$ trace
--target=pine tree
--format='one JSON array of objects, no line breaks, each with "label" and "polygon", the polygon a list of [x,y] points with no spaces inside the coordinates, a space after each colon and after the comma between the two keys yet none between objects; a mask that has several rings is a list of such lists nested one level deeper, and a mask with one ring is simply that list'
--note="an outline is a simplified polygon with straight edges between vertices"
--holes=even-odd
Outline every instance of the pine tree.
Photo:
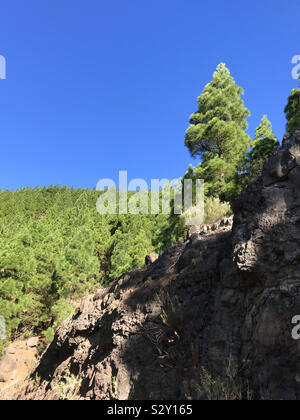
[{"label": "pine tree", "polygon": [[257,127],[254,140],[253,149],[249,152],[248,157],[247,170],[250,182],[255,180],[260,174],[264,163],[273,151],[275,147],[279,145],[279,141],[275,136],[273,132],[271,123],[268,119],[266,115],[264,115],[259,126]]},{"label": "pine tree", "polygon": [[144,263],[146,254],[151,252],[153,250],[152,241],[153,232],[155,225],[153,225],[150,217],[143,215],[122,215],[118,221],[118,227],[113,237],[113,245],[111,251],[111,263],[110,278],[111,280],[121,275],[127,271],[141,267]]},{"label": "pine tree", "polygon": [[227,200],[231,200],[240,192],[238,179],[245,162],[245,155],[251,143],[249,136],[245,132],[248,126],[246,118],[251,114],[245,106],[242,99],[243,89],[236,84],[225,64],[221,63],[214,74],[213,79],[205,88],[198,100],[198,111],[190,116],[190,127],[186,130],[185,144],[193,157],[198,156],[203,160],[194,171],[195,177],[205,179],[205,190],[207,195],[220,197]]},{"label": "pine tree", "polygon": [[[100,215],[95,208],[99,195],[98,191],[85,190],[55,186],[47,188],[35,189],[28,188],[13,192],[0,190],[0,314],[5,318],[7,338],[17,337],[19,333],[39,334],[42,332],[50,341],[55,329],[73,310],[72,301],[90,293],[126,272],[143,266],[146,254],[152,251],[159,252],[163,249],[166,241],[176,240],[178,236],[175,224],[171,225],[168,215]],[[0,339],[0,355],[3,348],[4,341]]]},{"label": "pine tree", "polygon": [[[298,88],[299,89],[294,89],[288,99],[288,103],[286,107],[285,108],[286,117],[288,121],[287,124],[287,129],[288,131],[292,131],[296,129],[300,129],[300,89]],[[300,76],[299,74],[299,78],[300,80]]]}]

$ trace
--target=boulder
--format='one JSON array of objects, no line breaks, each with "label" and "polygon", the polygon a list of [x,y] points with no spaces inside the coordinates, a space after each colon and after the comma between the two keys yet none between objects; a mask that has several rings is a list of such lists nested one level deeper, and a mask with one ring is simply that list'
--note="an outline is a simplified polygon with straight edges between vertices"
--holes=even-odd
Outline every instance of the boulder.
[{"label": "boulder", "polygon": [[39,342],[39,337],[31,337],[33,338],[29,338],[26,343],[27,347],[32,348],[38,347],[37,346]]},{"label": "boulder", "polygon": [[186,240],[189,240],[192,236],[192,235],[196,234],[200,234],[202,230],[202,226],[197,225],[193,225],[191,226],[190,226],[187,232],[187,235]]},{"label": "boulder", "polygon": [[145,264],[148,265],[153,263],[159,258],[159,254],[151,253],[152,254],[148,254],[145,258]]}]

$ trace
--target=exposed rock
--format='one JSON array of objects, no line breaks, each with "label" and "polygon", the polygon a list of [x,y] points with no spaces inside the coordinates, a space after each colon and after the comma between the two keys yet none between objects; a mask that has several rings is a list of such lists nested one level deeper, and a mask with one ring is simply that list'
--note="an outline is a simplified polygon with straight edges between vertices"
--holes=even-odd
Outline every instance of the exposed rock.
[{"label": "exposed rock", "polygon": [[11,382],[12,381],[16,379],[16,375],[17,371],[15,370],[11,373],[10,378]]},{"label": "exposed rock", "polygon": [[[17,340],[6,349],[6,355],[0,361],[0,400],[15,400],[20,398],[26,387],[26,382],[25,378],[29,376],[32,370],[37,365],[37,352],[36,348],[29,348],[26,344],[26,340]],[[31,360],[26,366],[26,360]],[[10,351],[11,349],[15,350],[13,354]]]},{"label": "exposed rock", "polygon": [[39,337],[33,337],[28,339],[26,345],[27,343],[27,347],[32,348],[38,347],[37,346],[39,342]]},{"label": "exposed rock", "polygon": [[204,225],[202,229],[201,230],[200,234],[203,235],[207,233],[208,231],[208,226]]},{"label": "exposed rock", "polygon": [[242,194],[236,204],[233,232],[233,252],[235,264],[239,271],[241,285],[246,294],[244,303],[246,316],[241,326],[243,342],[241,348],[241,357],[249,360],[247,373],[262,398],[300,399],[300,385],[296,378],[300,375],[299,352],[299,343],[291,338],[292,318],[300,313],[300,187],[299,179],[300,145],[300,130],[291,134],[285,135],[282,148],[276,151],[264,167],[262,177]]},{"label": "exposed rock", "polygon": [[0,382],[5,382],[9,381],[12,375],[16,368],[17,364],[17,362],[9,355],[7,354],[1,359],[0,364],[0,378],[1,376]]},{"label": "exposed rock", "polygon": [[195,225],[191,226],[188,230],[187,235],[187,239],[189,239],[192,235],[197,234],[199,234],[201,231],[201,227],[202,226]]},{"label": "exposed rock", "polygon": [[6,350],[6,354],[9,354],[14,355],[16,353],[16,349],[15,346],[9,346]]},{"label": "exposed rock", "polygon": [[151,253],[149,254],[145,257],[145,264],[148,265],[153,263],[159,258],[159,254]]},{"label": "exposed rock", "polygon": [[74,374],[80,382],[79,399],[198,399],[206,397],[200,387],[201,365],[215,376],[222,376],[229,357],[235,361],[242,379],[254,392],[254,397],[262,399],[300,399],[300,366],[299,357],[300,343],[291,338],[292,318],[300,312],[300,131],[285,136],[282,148],[276,151],[264,167],[262,177],[241,195],[234,208],[234,224],[231,232],[231,218],[224,219],[213,233],[200,235],[201,229],[190,232],[188,242],[169,248],[154,264],[123,276],[108,288],[84,299],[76,313],[61,325],[32,376],[39,375],[41,382],[38,388],[32,383],[27,388],[31,399],[57,399],[57,384],[65,374]]},{"label": "exposed rock", "polygon": [[188,230],[186,238],[186,240],[195,241],[199,236],[200,235],[206,235],[211,233],[211,232],[215,233],[220,231],[224,231],[230,229],[231,229],[233,222],[233,217],[229,217],[231,218],[225,218],[219,221],[212,224],[197,225],[191,226]]},{"label": "exposed rock", "polygon": [[201,239],[201,235],[200,237],[201,234],[197,233],[193,233],[189,238],[189,241],[192,243],[196,242]]}]

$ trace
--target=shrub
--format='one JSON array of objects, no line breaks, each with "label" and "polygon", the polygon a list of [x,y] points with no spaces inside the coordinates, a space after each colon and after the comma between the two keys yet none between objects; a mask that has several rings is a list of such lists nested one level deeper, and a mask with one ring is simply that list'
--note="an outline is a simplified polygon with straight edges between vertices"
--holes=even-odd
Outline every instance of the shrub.
[{"label": "shrub", "polygon": [[53,328],[51,327],[50,326],[47,330],[43,331],[43,334],[47,342],[50,343],[53,341],[55,333]]},{"label": "shrub", "polygon": [[[199,210],[196,206],[192,206],[182,214],[181,218],[183,222],[185,225],[189,225],[192,223],[197,225],[202,223]],[[197,219],[199,219],[199,222],[197,222]],[[193,222],[190,221],[194,220],[193,221]]]},{"label": "shrub", "polygon": [[221,202],[219,198],[213,198],[208,198],[205,203],[204,208],[204,223],[206,224],[210,224],[215,222],[223,218],[224,217],[229,216],[232,214],[232,210],[229,203],[225,202]]},{"label": "shrub", "polygon": [[69,368],[68,369],[67,367],[66,372],[64,372],[61,378],[59,383],[56,386],[56,391],[59,398],[59,400],[74,400],[78,399],[78,394],[79,396],[80,389],[82,382],[82,380],[78,378],[73,374],[71,374]]},{"label": "shrub", "polygon": [[249,388],[249,385],[244,383],[239,376],[239,374],[237,366],[231,357],[229,357],[223,377],[213,377],[205,368],[201,367],[200,378],[197,388],[199,392],[199,398],[205,400],[253,400],[253,394]]},{"label": "shrub", "polygon": [[[206,199],[204,206],[204,217],[202,223],[206,224],[210,224],[216,222],[224,217],[232,215],[232,210],[229,203],[225,202],[221,202],[219,198],[214,197]],[[197,220],[197,217],[199,214],[196,206],[192,206],[182,214],[181,218],[184,224],[190,224],[190,220],[193,219]],[[192,223],[196,224],[201,224],[201,217],[199,222]]]}]

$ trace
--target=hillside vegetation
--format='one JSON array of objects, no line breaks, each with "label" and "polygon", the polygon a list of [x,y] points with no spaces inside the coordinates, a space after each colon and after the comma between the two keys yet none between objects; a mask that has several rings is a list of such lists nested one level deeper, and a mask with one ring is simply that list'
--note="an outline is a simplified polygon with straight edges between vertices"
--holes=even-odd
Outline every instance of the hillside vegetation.
[{"label": "hillside vegetation", "polygon": [[168,245],[180,235],[180,224],[171,222],[168,215],[100,215],[96,209],[96,203],[100,193],[92,190],[77,190],[57,186],[47,188],[25,189],[14,192],[0,191],[0,312],[7,322],[7,334],[38,331],[44,331],[48,339],[52,338],[54,328],[72,312],[74,301],[99,287],[108,285],[111,280],[130,270],[140,267],[144,264],[146,254],[153,251],[158,252]]}]

